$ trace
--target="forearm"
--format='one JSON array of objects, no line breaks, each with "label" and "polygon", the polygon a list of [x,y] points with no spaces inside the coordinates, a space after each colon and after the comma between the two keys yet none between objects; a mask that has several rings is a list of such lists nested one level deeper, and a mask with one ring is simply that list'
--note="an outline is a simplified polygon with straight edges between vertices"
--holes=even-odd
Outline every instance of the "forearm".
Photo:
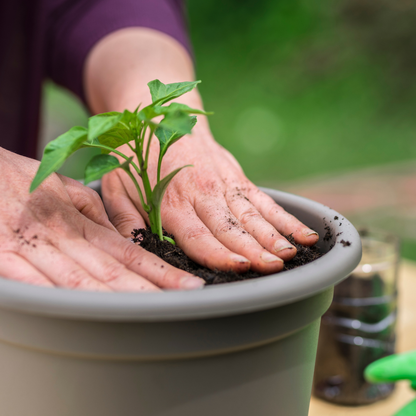
[{"label": "forearm", "polygon": [[[129,28],[120,30],[109,35],[97,43],[88,56],[85,67],[84,79],[87,101],[93,113],[100,113],[110,111],[122,111],[126,108],[133,111],[140,103],[142,107],[151,103],[151,97],[146,83],[154,79],[158,79],[166,84],[175,82],[190,81],[194,79],[193,63],[187,51],[181,44],[171,37],[161,32],[145,28]],[[199,115],[192,138],[186,137],[175,145],[178,150],[185,151],[192,139],[194,145],[202,140],[209,147],[216,146],[207,121],[206,117]],[[198,91],[195,89],[175,100],[196,108],[202,109],[203,105]],[[152,149],[158,154],[158,147],[153,142]],[[130,153],[128,149],[124,148],[126,154]]]},{"label": "forearm", "polygon": [[[110,34],[97,43],[88,56],[85,67],[84,80],[87,101],[93,114],[108,111],[122,111],[126,108],[134,110],[140,102],[143,106],[151,103],[147,85],[150,80],[158,79],[164,83],[187,81],[194,80],[194,73],[192,60],[185,48],[173,38],[163,33],[148,28],[126,28]],[[202,107],[202,103],[198,92],[194,90],[181,98],[183,102],[193,106]]]}]

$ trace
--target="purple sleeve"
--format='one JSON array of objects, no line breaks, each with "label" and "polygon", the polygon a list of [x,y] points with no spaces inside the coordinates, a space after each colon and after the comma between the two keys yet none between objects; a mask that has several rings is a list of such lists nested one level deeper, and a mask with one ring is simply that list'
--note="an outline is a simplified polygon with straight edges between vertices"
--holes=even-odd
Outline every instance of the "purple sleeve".
[{"label": "purple sleeve", "polygon": [[57,83],[69,89],[85,101],[83,87],[83,68],[86,57],[93,46],[106,35],[117,30],[128,27],[146,27],[160,31],[176,39],[190,52],[190,45],[187,33],[182,0],[49,0],[48,3],[50,8],[47,21],[47,52],[46,63],[47,75]]}]

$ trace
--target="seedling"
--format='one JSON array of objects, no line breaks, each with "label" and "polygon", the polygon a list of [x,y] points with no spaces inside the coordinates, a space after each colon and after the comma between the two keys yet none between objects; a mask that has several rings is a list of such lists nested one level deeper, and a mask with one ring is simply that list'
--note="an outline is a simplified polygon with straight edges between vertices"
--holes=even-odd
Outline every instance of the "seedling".
[{"label": "seedling", "polygon": [[[193,165],[187,165],[174,170],[162,179],[160,177],[162,160],[170,146],[187,134],[191,133],[192,129],[196,123],[196,117],[190,114],[210,114],[201,110],[193,109],[184,104],[174,103],[164,106],[168,102],[192,90],[200,81],[164,84],[158,80],[154,80],[148,83],[153,103],[139,111],[139,106],[133,113],[126,109],[123,113],[115,112],[102,113],[89,118],[88,127],[74,127],[51,142],[46,146],[40,166],[31,184],[30,192],[34,191],[48,176],[59,169],[68,157],[78,150],[85,147],[100,148],[102,153],[92,158],[85,168],[85,185],[118,168],[123,169],[134,183],[144,210],[148,215],[149,223],[153,233],[174,244],[173,240],[163,235],[161,216],[161,203],[168,185],[175,175],[184,168]],[[157,182],[152,190],[148,175],[149,149],[154,134],[160,143],[157,171]],[[137,157],[138,164],[130,157],[115,149],[127,144]],[[137,180],[132,172],[131,167],[142,180],[145,198]],[[123,163],[108,153],[113,153],[124,159]],[[160,123],[155,123],[154,118],[164,116]]]}]

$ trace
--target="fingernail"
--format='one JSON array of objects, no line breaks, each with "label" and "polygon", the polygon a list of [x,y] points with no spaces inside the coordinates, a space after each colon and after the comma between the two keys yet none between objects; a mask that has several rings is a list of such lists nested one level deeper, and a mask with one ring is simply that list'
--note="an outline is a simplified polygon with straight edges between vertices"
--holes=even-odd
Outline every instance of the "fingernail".
[{"label": "fingernail", "polygon": [[242,263],[250,263],[250,260],[242,256],[238,255],[231,255],[230,257],[233,262]]},{"label": "fingernail", "polygon": [[180,288],[190,290],[195,289],[201,289],[204,287],[205,283],[206,282],[202,279],[197,277],[184,276],[180,281]]},{"label": "fingernail", "polygon": [[319,236],[317,235],[319,234],[315,231],[309,229],[305,229],[304,231],[303,229],[303,234],[307,237],[313,235]]},{"label": "fingernail", "polygon": [[293,250],[295,247],[287,243],[281,241],[277,241],[274,246],[274,250],[276,253],[285,250]]},{"label": "fingernail", "polygon": [[283,260],[276,256],[268,252],[264,252],[261,254],[261,258],[265,263],[278,262],[284,263],[283,262]]}]

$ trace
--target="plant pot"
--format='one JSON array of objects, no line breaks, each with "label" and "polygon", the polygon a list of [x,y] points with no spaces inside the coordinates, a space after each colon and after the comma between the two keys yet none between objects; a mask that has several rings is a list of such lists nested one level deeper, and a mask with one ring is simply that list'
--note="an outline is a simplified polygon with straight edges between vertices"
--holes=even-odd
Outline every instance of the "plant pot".
[{"label": "plant pot", "polygon": [[[276,201],[320,234],[319,246],[326,253],[334,242],[334,247],[324,257],[297,269],[249,281],[212,286],[200,291],[169,291],[162,293],[96,293],[36,287],[0,278],[0,402],[2,416],[233,416],[307,416],[315,361],[320,318],[330,305],[334,285],[348,275],[359,262],[361,254],[360,238],[352,225],[331,209],[306,199],[281,192],[266,190]],[[351,246],[345,247],[337,242],[342,238],[351,242]],[[324,241],[327,225],[332,237]]]}]

